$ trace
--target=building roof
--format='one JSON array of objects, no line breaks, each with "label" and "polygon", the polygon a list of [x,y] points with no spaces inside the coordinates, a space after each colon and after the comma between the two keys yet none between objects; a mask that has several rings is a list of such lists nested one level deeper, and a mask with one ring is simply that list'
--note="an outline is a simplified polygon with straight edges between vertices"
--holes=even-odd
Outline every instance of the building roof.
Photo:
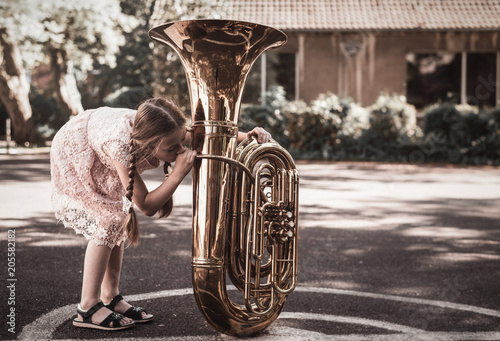
[{"label": "building roof", "polygon": [[500,0],[495,0],[221,0],[221,5],[226,18],[255,22],[275,27],[284,30],[346,31],[357,30],[500,30]]}]

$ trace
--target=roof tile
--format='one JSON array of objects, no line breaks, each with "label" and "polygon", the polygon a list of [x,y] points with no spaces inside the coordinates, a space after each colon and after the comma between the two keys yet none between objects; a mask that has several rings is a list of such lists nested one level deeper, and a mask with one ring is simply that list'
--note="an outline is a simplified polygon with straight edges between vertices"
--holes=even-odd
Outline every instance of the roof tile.
[{"label": "roof tile", "polygon": [[220,0],[218,6],[227,18],[257,22],[287,30],[412,30],[416,29],[433,30],[451,29],[464,30],[500,30],[500,1],[496,0]]}]

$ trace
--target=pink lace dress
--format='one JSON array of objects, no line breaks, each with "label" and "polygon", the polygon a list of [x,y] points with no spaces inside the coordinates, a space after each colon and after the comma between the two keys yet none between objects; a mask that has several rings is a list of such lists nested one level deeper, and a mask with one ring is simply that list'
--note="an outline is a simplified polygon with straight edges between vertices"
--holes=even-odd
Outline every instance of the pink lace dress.
[{"label": "pink lace dress", "polygon": [[[123,209],[123,199],[125,191],[112,160],[117,160],[127,167],[130,165],[128,161],[130,137],[136,112],[135,110],[104,107],[93,110],[88,110],[73,118],[60,129],[53,140],[51,150],[51,169],[52,203],[56,218],[60,220],[66,228],[73,228],[78,234],[82,234],[89,240],[93,240],[98,245],[106,245],[111,248],[126,240],[126,232],[122,226],[126,214]],[[159,159],[154,159],[140,163],[136,166],[139,173],[159,166]]]}]

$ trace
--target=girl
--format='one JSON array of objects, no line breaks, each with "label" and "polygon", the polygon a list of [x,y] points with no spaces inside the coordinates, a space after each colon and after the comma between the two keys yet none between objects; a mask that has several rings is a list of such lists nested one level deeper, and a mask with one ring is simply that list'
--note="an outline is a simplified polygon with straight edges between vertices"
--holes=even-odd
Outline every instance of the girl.
[{"label": "girl", "polygon": [[[172,195],[183,179],[190,171],[197,153],[185,147],[191,140],[191,129],[186,127],[186,120],[183,113],[171,102],[161,98],[153,98],[142,103],[137,110],[121,109],[105,107],[84,112],[71,120],[62,127],[53,139],[51,155],[52,201],[56,217],[67,226],[89,239],[85,256],[81,297],[73,324],[78,327],[112,330],[130,328],[136,323],[152,321],[153,317],[142,308],[133,306],[126,302],[118,291],[125,242],[138,244],[139,230],[134,205],[144,214],[151,216],[158,212],[160,217],[168,217],[172,208]],[[158,188],[149,192],[140,175],[143,171],[159,167],[160,161],[164,161],[164,169],[166,173],[170,163],[175,161],[175,167]],[[268,142],[271,135],[261,128],[256,128],[248,133],[238,133],[238,142],[250,136],[256,136],[259,142]]]}]

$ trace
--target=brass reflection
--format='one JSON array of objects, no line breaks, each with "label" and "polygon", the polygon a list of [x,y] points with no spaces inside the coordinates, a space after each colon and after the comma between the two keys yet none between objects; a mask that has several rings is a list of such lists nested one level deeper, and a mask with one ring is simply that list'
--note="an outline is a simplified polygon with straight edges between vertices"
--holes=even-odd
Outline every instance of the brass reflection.
[{"label": "brass reflection", "polygon": [[[293,160],[287,151],[274,141],[260,145],[253,139],[247,139],[237,146],[237,125],[243,89],[250,67],[264,51],[284,45],[288,37],[282,32],[267,26],[246,22],[223,20],[188,20],[163,24],[152,29],[149,34],[152,39],[171,46],[181,59],[189,84],[194,135],[193,148],[199,153],[193,168],[193,244],[192,267],[194,293],[199,307],[206,319],[220,332],[241,336],[253,334],[263,330],[276,319],[283,308],[287,295],[295,288],[297,281],[298,198],[299,177]],[[243,296],[235,297],[227,292],[226,276]]]}]

